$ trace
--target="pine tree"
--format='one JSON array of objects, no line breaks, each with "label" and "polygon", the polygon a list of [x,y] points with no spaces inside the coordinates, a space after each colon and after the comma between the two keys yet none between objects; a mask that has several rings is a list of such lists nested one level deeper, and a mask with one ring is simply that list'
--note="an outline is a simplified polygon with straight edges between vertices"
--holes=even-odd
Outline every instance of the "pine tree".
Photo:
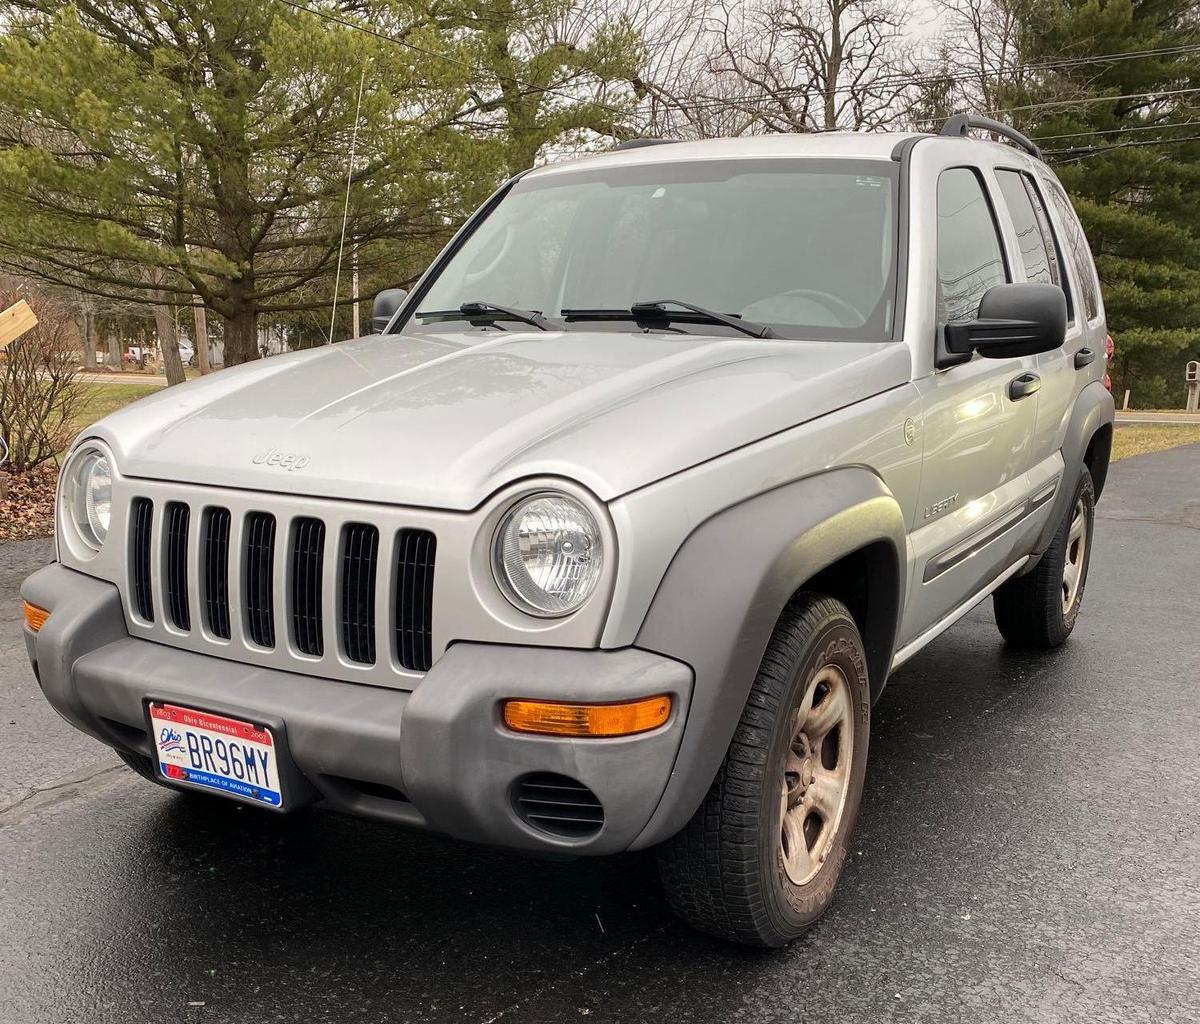
[{"label": "pine tree", "polygon": [[227,364],[256,358],[259,314],[282,316],[329,306],[349,193],[345,238],[355,249],[362,278],[374,289],[413,279],[455,227],[508,172],[527,165],[543,145],[579,128],[614,134],[632,93],[597,101],[608,81],[630,78],[638,50],[630,32],[591,21],[579,42],[545,42],[552,20],[563,17],[565,0],[542,0],[518,9],[508,0],[367,0],[351,5],[319,0],[0,0],[0,217],[0,265],[100,295],[150,304],[190,306],[196,297],[222,319]]},{"label": "pine tree", "polygon": [[1188,92],[1200,85],[1200,28],[1196,0],[1056,0],[1032,5],[1025,14],[1021,34],[1022,64],[1037,69],[1003,96],[1015,122],[1041,142],[1083,220],[1102,282],[1109,327],[1118,347],[1112,384],[1118,401],[1127,387],[1137,408],[1183,405],[1186,360],[1200,358],[1200,92]]}]

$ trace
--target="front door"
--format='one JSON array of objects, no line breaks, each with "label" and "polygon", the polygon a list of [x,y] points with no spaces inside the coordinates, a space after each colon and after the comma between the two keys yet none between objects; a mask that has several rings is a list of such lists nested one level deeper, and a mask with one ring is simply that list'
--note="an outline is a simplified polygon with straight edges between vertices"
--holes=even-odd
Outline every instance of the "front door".
[{"label": "front door", "polygon": [[[912,641],[997,577],[1014,559],[1011,517],[1025,508],[1038,404],[1036,357],[985,359],[977,355],[953,364],[954,358],[942,350],[937,371],[915,383],[922,396],[922,480],[910,538],[913,573],[901,634],[903,644]],[[983,175],[974,168],[952,167],[939,174],[937,198],[938,335],[947,323],[975,319],[983,294],[991,287],[1011,280],[1003,242]]]}]

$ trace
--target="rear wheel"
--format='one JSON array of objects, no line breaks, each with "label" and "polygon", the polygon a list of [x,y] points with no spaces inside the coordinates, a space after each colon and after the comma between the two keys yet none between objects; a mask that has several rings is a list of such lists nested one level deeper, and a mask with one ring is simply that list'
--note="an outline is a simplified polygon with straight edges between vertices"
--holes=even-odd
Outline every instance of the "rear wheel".
[{"label": "rear wheel", "polygon": [[869,684],[862,642],[852,617],[841,602],[814,595],[801,595],[787,607],[772,637],[727,755],[701,807],[683,831],[659,848],[660,872],[670,905],[680,917],[699,930],[748,945],[774,947],[788,943],[817,921],[831,904],[858,812],[865,774],[869,726]]},{"label": "rear wheel", "polygon": [[149,757],[136,753],[119,750],[114,750],[124,763],[132,770],[146,780],[160,784],[164,784],[154,771],[153,764]]},{"label": "rear wheel", "polygon": [[1090,472],[1084,467],[1077,482],[1071,503],[1050,546],[1032,571],[1007,582],[995,592],[993,599],[996,622],[1003,637],[1011,646],[1035,649],[1049,649],[1061,645],[1072,632],[1082,604],[1091,553],[1094,516],[1094,488]]}]

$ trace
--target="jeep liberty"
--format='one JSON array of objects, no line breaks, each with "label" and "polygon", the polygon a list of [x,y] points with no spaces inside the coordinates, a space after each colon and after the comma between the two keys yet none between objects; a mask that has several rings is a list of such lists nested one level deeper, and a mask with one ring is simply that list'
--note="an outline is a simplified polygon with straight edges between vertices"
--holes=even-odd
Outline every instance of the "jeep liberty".
[{"label": "jeep liberty", "polygon": [[871,709],[891,672],[990,595],[1001,637],[1015,649],[1062,645],[1079,615],[1114,428],[1104,310],[1089,246],[1064,191],[1031,142],[1003,125],[958,114],[940,135],[828,134],[633,145],[519,174],[471,218],[409,293],[389,289],[376,299],[376,336],[229,369],[135,403],[87,429],[64,464],[57,501],[57,560],[23,583],[28,653],[44,695],[71,724],[108,745],[149,781],[284,812],[315,802],[341,811],[519,850],[586,856],[654,848],[670,905],[693,926],[740,943],[777,947],[798,935],[829,907],[848,852],[866,777]]}]

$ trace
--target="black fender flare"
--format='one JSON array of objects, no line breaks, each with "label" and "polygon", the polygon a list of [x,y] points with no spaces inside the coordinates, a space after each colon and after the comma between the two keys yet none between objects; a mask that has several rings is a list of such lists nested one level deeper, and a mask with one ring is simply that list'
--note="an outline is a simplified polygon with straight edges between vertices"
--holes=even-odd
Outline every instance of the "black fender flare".
[{"label": "black fender flare", "polygon": [[882,479],[868,468],[846,467],[788,483],[723,510],[699,525],[680,546],[661,582],[635,643],[638,647],[664,654],[691,665],[695,674],[693,696],[684,735],[669,782],[658,807],[632,848],[644,848],[669,838],[689,820],[704,797],[726,753],[773,630],[788,601],[809,580],[844,557],[868,549],[881,554],[870,561],[869,620],[864,635],[873,698],[882,690],[891,661],[907,582],[906,525],[902,509]]},{"label": "black fender flare", "polygon": [[[1100,381],[1092,381],[1082,389],[1076,399],[1062,444],[1061,453],[1064,461],[1063,480],[1056,493],[1052,510],[1034,551],[1038,559],[1050,545],[1066,512],[1067,506],[1073,499],[1077,474],[1084,465],[1088,448],[1098,431],[1115,424],[1115,408],[1112,396]],[[1093,466],[1093,478],[1097,501],[1102,492],[1107,474],[1109,452],[1107,448],[1102,454],[1102,465]],[[1031,571],[1036,563],[1035,557],[1021,574]]]}]

